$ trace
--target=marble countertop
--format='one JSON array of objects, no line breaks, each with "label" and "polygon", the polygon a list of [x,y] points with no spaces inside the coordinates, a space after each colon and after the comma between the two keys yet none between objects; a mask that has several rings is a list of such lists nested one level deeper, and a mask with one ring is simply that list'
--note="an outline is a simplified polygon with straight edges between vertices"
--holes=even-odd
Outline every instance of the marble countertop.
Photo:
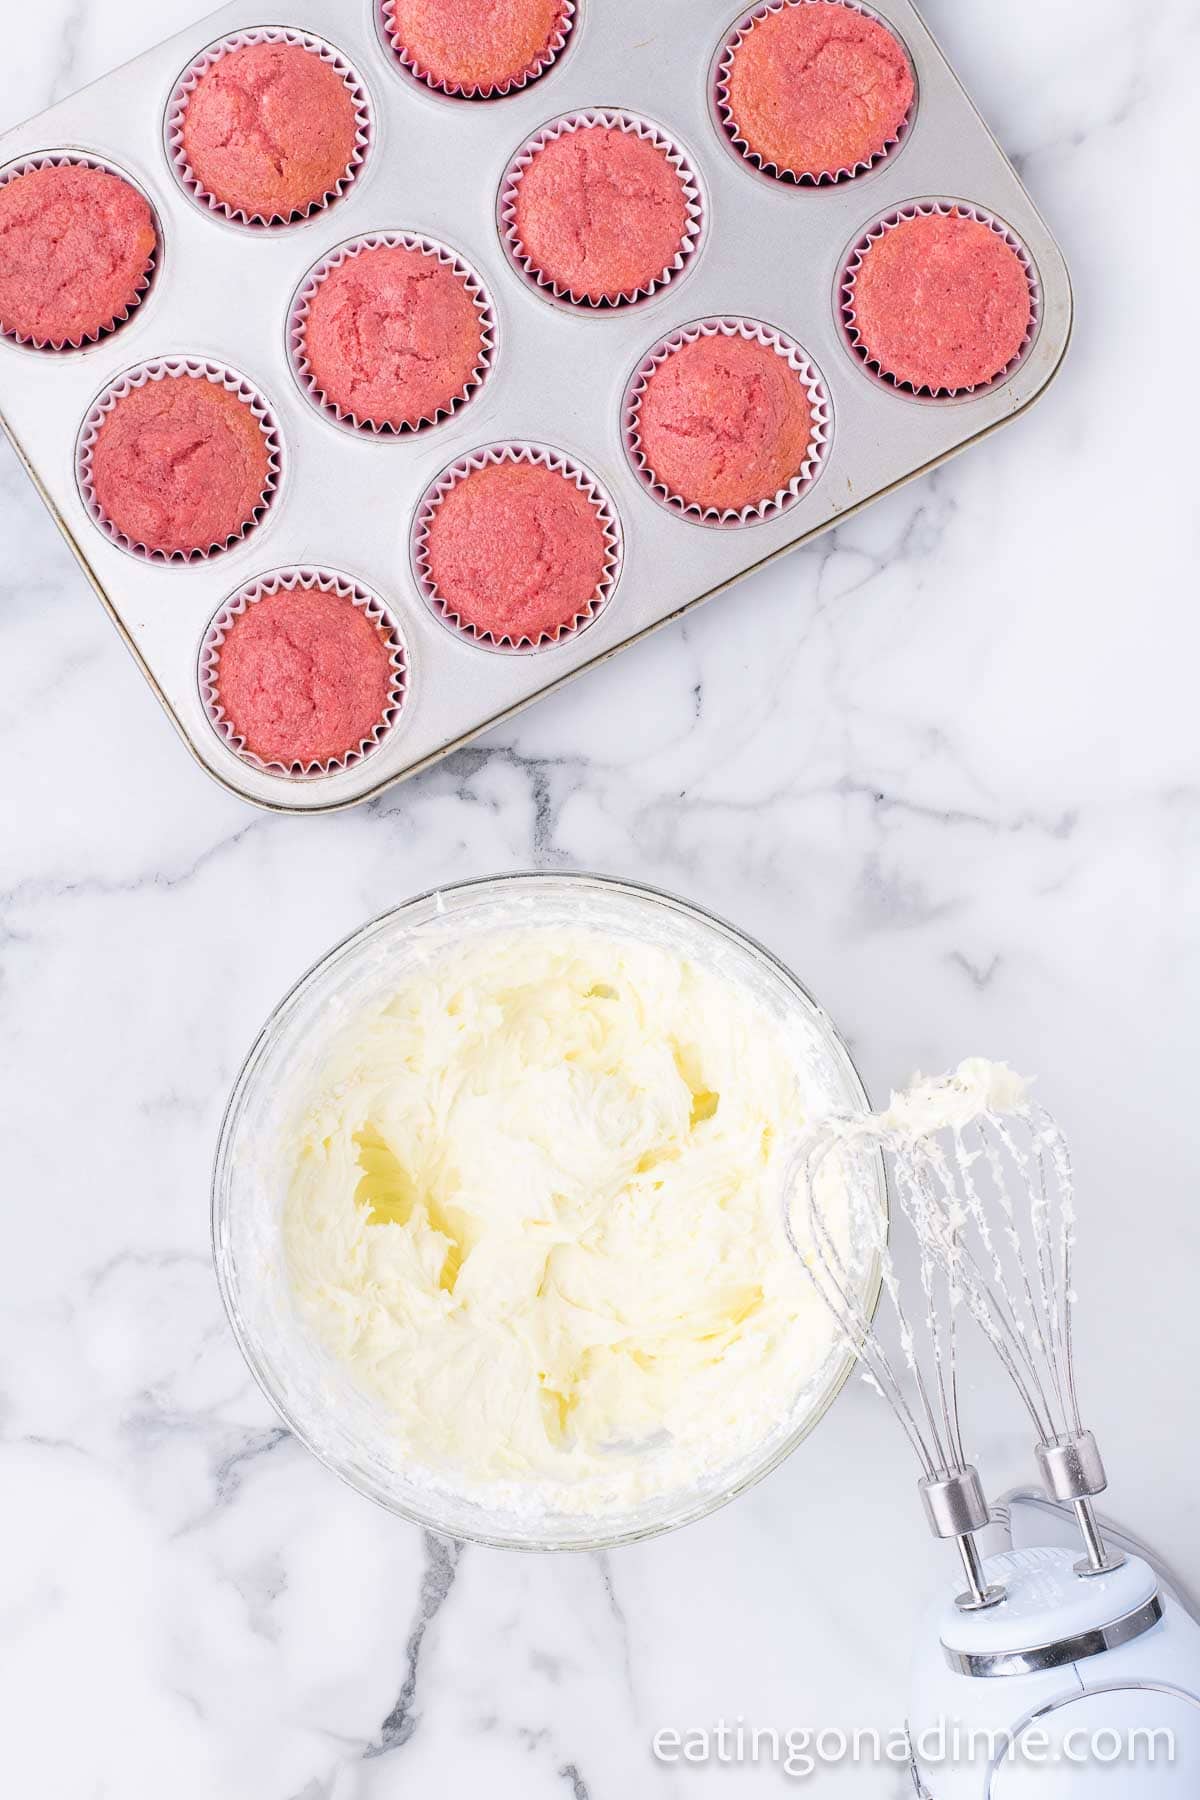
[{"label": "marble countertop", "polygon": [[[479,1793],[530,1800],[617,1800],[766,1791],[781,1778],[767,1767],[656,1767],[653,1733],[737,1719],[765,1727],[899,1725],[913,1621],[930,1584],[949,1571],[921,1524],[908,1451],[874,1396],[854,1382],[812,1441],[760,1486],[699,1526],[611,1556],[521,1557],[426,1538],[345,1490],[282,1430],[246,1373],[223,1318],[209,1263],[207,1185],[221,1105],[254,1032],[294,976],[371,913],[438,882],[520,866],[598,869],[674,889],[735,920],[786,958],[843,1027],[872,1091],[982,1051],[1033,1071],[1073,1138],[1081,1194],[1080,1351],[1085,1409],[1108,1454],[1112,1507],[1200,1584],[1193,1483],[1166,1430],[1195,1409],[1200,1310],[1195,1303],[1200,858],[1194,430],[1171,295],[1196,286],[1189,114],[1200,66],[1200,20],[1185,0],[1133,11],[1116,0],[1045,0],[1022,20],[1005,0],[930,0],[926,15],[1062,241],[1076,282],[1077,334],[1064,374],[1029,417],[373,805],[324,820],[263,816],[218,790],[179,745],[11,454],[0,449],[0,664],[4,672],[0,1015],[6,1069],[0,1343],[0,1671],[8,1785],[43,1800],[436,1800]],[[189,21],[196,0],[50,0],[11,10],[0,72],[0,122],[17,121]],[[1016,1406],[998,1397],[973,1428],[994,1491],[1033,1473]],[[851,1771],[842,1790],[900,1800],[907,1778],[897,1770]]]}]

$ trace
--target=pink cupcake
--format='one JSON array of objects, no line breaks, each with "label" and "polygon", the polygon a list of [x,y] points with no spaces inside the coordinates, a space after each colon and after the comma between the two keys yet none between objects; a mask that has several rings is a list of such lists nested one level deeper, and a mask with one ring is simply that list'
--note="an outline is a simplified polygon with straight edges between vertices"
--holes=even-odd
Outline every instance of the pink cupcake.
[{"label": "pink cupcake", "polygon": [[898,140],[912,108],[915,90],[910,62],[900,42],[881,21],[843,0],[776,0],[752,14],[734,36],[721,68],[717,104],[727,131],[744,154],[770,173],[812,183],[836,180],[868,168]]},{"label": "pink cupcake", "polygon": [[353,175],[363,155],[360,140],[365,102],[346,71],[323,46],[274,29],[249,34],[206,53],[180,82],[170,133],[178,171],[196,197],[241,222],[279,224],[299,219],[337,195]]},{"label": "pink cupcake", "polygon": [[403,658],[387,621],[356,601],[348,584],[310,575],[266,579],[245,592],[219,616],[210,634],[202,675],[209,707],[220,732],[238,753],[264,766],[304,772],[330,772],[372,749],[403,697]]},{"label": "pink cupcake", "polygon": [[299,375],[314,400],[340,420],[374,432],[413,430],[449,415],[480,384],[489,365],[492,341],[491,310],[480,285],[450,252],[428,240],[405,236],[365,240],[345,248],[320,267],[303,292],[293,328],[293,349]]},{"label": "pink cupcake", "polygon": [[573,23],[574,0],[487,0],[483,6],[476,0],[381,0],[384,33],[395,55],[415,76],[433,88],[461,98],[483,99],[506,94],[540,77],[560,53]]},{"label": "pink cupcake", "polygon": [[699,193],[685,160],[656,127],[627,113],[596,113],[572,116],[540,130],[513,162],[501,205],[509,254],[532,281],[573,302],[616,305],[648,295],[678,272],[695,247],[699,232]]},{"label": "pink cupcake", "polygon": [[1035,317],[1028,266],[1001,230],[964,210],[929,207],[877,229],[857,256],[844,290],[844,316],[857,353],[886,377],[919,392],[948,395],[985,386],[1004,372],[1027,343]]},{"label": "pink cupcake", "polygon": [[163,560],[206,556],[230,546],[255,524],[268,503],[276,481],[275,436],[247,392],[190,365],[152,365],[150,375],[125,378],[99,404],[81,439],[81,484],[99,522],[124,546]]},{"label": "pink cupcake", "polygon": [[796,498],[819,462],[824,447],[827,412],[820,384],[788,339],[750,322],[713,320],[675,335],[653,352],[635,380],[629,412],[630,448],[639,473],[660,499],[709,521],[750,523]]},{"label": "pink cupcake", "polygon": [[561,640],[592,620],[608,597],[615,580],[617,553],[614,520],[595,483],[555,453],[523,447],[497,446],[458,465],[436,483],[421,508],[414,550],[416,574],[429,602],[442,619],[474,639],[499,648],[538,648]]},{"label": "pink cupcake", "polygon": [[0,331],[37,348],[74,349],[115,329],[139,303],[148,286],[157,255],[158,233],[149,203],[133,185],[113,172],[80,161],[27,166],[0,184]]}]

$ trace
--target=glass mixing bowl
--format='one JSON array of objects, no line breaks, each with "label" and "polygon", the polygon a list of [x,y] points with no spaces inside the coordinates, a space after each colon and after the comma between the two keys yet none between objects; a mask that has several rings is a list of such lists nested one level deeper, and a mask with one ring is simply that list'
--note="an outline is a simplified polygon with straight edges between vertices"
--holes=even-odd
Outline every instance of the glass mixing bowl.
[{"label": "glass mixing bowl", "polygon": [[[350,1486],[394,1512],[438,1533],[514,1549],[599,1548],[635,1541],[703,1517],[773,1469],[814,1429],[842,1386],[854,1358],[836,1341],[776,1428],[749,1455],[688,1488],[599,1516],[495,1511],[445,1486],[428,1471],[406,1467],[378,1406],[302,1327],[291,1301],[280,1233],[288,1170],[277,1150],[333,1036],[387,986],[445,946],[520,925],[586,927],[666,948],[739,982],[782,1026],[812,1081],[836,1111],[865,1111],[868,1098],[848,1051],[825,1013],[781,962],[731,926],[680,899],[638,885],[591,876],[526,873],[465,882],[420,896],[372,921],[328,954],[290,992],[269,1019],[240,1072],[223,1120],[213,1179],[213,1244],[217,1275],[231,1325],[251,1371],[291,1432]],[[878,1297],[879,1272],[875,1263],[863,1275],[869,1309]],[[878,1167],[879,1206],[887,1205],[882,1164]]]}]

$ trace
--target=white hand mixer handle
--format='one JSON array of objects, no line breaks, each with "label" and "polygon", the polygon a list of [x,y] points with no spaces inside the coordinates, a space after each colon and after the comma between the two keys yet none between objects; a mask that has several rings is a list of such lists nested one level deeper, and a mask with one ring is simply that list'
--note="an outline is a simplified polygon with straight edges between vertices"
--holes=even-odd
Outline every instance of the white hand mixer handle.
[{"label": "white hand mixer handle", "polygon": [[[1069,1548],[1044,1544],[1016,1548],[985,1559],[984,1576],[1007,1590],[1001,1605],[969,1615],[943,1600],[930,1620],[914,1668],[910,1722],[916,1788],[937,1800],[1113,1800],[1181,1800],[1200,1791],[1200,1626],[1173,1594],[1164,1593],[1150,1564],[1132,1553],[1114,1570],[1080,1579]],[[1022,1496],[1010,1498],[1006,1521],[1021,1517]],[[1051,1507],[1065,1525],[1071,1512]]]}]

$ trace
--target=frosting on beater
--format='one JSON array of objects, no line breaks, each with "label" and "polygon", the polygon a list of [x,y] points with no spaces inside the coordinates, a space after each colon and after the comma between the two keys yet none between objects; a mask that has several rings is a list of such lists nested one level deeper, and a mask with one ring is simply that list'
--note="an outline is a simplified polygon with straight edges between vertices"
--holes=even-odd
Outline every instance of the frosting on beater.
[{"label": "frosting on beater", "polygon": [[944,1129],[961,1130],[985,1113],[1001,1114],[1021,1112],[1027,1105],[1030,1082],[1003,1063],[976,1057],[963,1060],[954,1071],[934,1078],[915,1076],[913,1082],[899,1093],[893,1091],[888,1108],[876,1116],[882,1129],[901,1137],[916,1139]]}]

